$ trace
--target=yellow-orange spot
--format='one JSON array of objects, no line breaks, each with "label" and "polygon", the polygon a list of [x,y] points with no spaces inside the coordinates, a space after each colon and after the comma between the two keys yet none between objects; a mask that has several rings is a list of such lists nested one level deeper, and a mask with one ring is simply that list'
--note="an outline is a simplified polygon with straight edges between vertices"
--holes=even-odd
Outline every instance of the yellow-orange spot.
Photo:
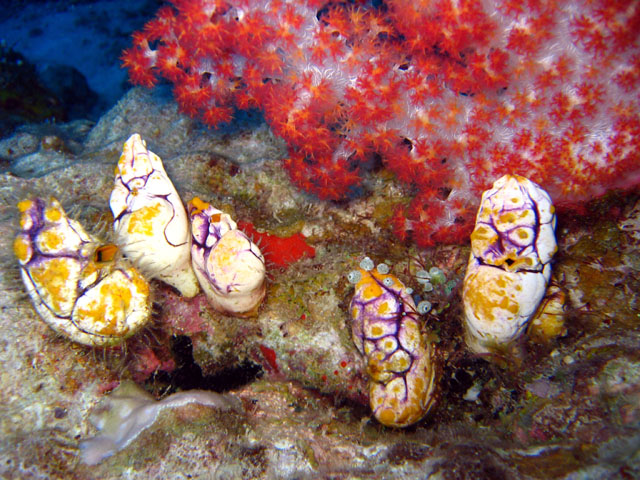
[{"label": "yellow-orange spot", "polygon": [[62,248],[64,241],[63,237],[59,233],[52,229],[42,231],[38,237],[38,244],[41,249],[45,252],[57,252]]},{"label": "yellow-orange spot", "polygon": [[509,212],[502,215],[498,218],[496,223],[501,225],[508,224],[515,222],[516,218],[514,214],[511,212]]},{"label": "yellow-orange spot", "polygon": [[369,357],[367,365],[367,372],[370,378],[374,382],[381,383],[385,383],[392,379],[392,373],[385,369],[381,361],[382,353],[376,352],[373,357]]},{"label": "yellow-orange spot", "polygon": [[358,285],[360,287],[359,290],[361,289],[361,294],[364,300],[370,300],[378,297],[382,295],[383,291],[381,287],[369,277],[369,281],[365,282],[366,281],[361,280]]},{"label": "yellow-orange spot", "polygon": [[379,304],[378,307],[377,311],[379,315],[384,315],[390,311],[391,309],[388,301],[386,301]]},{"label": "yellow-orange spot", "polygon": [[196,210],[192,212],[192,216],[193,215],[197,214],[207,209],[210,205],[209,203],[202,201],[199,197],[195,197],[189,202],[195,209]]},{"label": "yellow-orange spot", "polygon": [[492,229],[488,228],[484,225],[480,225],[475,228],[470,237],[472,242],[476,241],[480,241],[489,243],[493,241],[497,236],[496,232]]},{"label": "yellow-orange spot", "polygon": [[144,278],[137,270],[131,268],[127,270],[131,278],[131,282],[132,282],[136,292],[141,295],[148,296],[149,292],[149,284]]},{"label": "yellow-orange spot", "polygon": [[413,377],[413,381],[411,387],[415,392],[419,392],[420,396],[421,394],[422,396],[425,385],[423,379],[419,376],[415,376],[417,377]]},{"label": "yellow-orange spot", "polygon": [[63,217],[63,213],[61,209],[56,205],[49,204],[45,209],[44,214],[46,220],[52,222],[57,222]]},{"label": "yellow-orange spot", "polygon": [[30,259],[31,253],[31,245],[28,237],[22,235],[18,235],[15,240],[13,246],[14,253],[17,259],[22,263],[26,263]]},{"label": "yellow-orange spot", "polygon": [[72,305],[75,300],[75,285],[71,283],[72,272],[70,268],[71,260],[63,258],[54,258],[37,267],[30,269],[29,272],[39,291],[42,292],[43,299],[57,315],[68,313],[67,309]]},{"label": "yellow-orange spot", "polygon": [[389,426],[395,426],[395,422],[396,416],[394,412],[392,410],[388,409],[383,409],[378,413],[377,417],[378,421],[384,425]]},{"label": "yellow-orange spot", "polygon": [[[488,273],[480,271],[468,276],[465,280],[463,297],[473,316],[482,321],[493,322],[496,318],[496,314],[500,314],[500,311],[509,313],[514,316],[519,312],[519,305],[513,298],[509,290],[515,286],[513,280],[505,275],[500,275],[501,278],[496,279],[494,273]],[[513,318],[507,318],[508,321]]]},{"label": "yellow-orange spot", "polygon": [[161,205],[158,203],[152,206],[147,206],[133,212],[131,214],[129,218],[128,229],[128,234],[139,234],[147,236],[153,236],[154,219],[161,214],[160,213]]},{"label": "yellow-orange spot", "polygon": [[490,229],[482,229],[477,228],[472,232],[471,237],[472,248],[475,250],[484,251],[490,245],[494,243],[498,237],[497,233]]},{"label": "yellow-orange spot", "polygon": [[418,348],[419,348],[421,339],[420,333],[418,328],[414,326],[410,325],[404,325],[404,338],[403,342],[406,343],[406,347],[411,351],[413,351]]},{"label": "yellow-orange spot", "polygon": [[383,334],[383,330],[380,326],[376,325],[375,325],[371,327],[371,335],[374,337],[378,337],[382,335]]},{"label": "yellow-orange spot", "polygon": [[94,262],[90,262],[81,270],[81,280],[85,286],[90,285],[96,282],[98,278],[98,272],[102,269]]},{"label": "yellow-orange spot", "polygon": [[131,291],[128,284],[120,279],[115,278],[111,278],[103,281],[99,288],[99,293],[96,299],[84,303],[78,307],[74,315],[75,319],[82,325],[93,333],[106,336],[121,336],[126,334],[128,330],[127,322],[122,322],[122,328],[119,324],[119,320],[125,319],[130,307],[132,298]]},{"label": "yellow-orange spot", "polygon": [[216,213],[216,214],[210,216],[210,222],[212,223],[216,223],[220,222],[221,218],[221,214],[220,213]]},{"label": "yellow-orange spot", "polygon": [[22,200],[24,201],[20,201],[17,205],[17,207],[21,213],[23,213],[32,208],[34,202],[31,200]]},{"label": "yellow-orange spot", "polygon": [[566,299],[564,292],[557,287],[551,286],[543,302],[539,307],[531,322],[529,330],[529,334],[539,342],[546,342],[566,333],[566,329],[564,319],[564,306]]},{"label": "yellow-orange spot", "polygon": [[410,364],[410,360],[407,354],[403,351],[399,350],[391,356],[388,362],[388,367],[391,371],[396,372],[403,372],[408,368]]},{"label": "yellow-orange spot", "polygon": [[233,265],[236,260],[239,253],[249,248],[247,240],[240,235],[227,234],[223,236],[217,244],[213,253],[215,255],[214,260],[215,264],[223,268]]},{"label": "yellow-orange spot", "polygon": [[365,341],[364,344],[364,351],[366,355],[368,355],[374,350],[375,346],[372,342],[368,341]]}]

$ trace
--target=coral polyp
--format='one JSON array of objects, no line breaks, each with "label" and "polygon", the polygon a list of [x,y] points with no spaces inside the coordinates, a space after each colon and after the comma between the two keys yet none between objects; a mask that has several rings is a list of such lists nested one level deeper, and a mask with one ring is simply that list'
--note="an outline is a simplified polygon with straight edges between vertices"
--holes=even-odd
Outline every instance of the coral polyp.
[{"label": "coral polyp", "polygon": [[376,419],[384,425],[394,427],[405,427],[422,419],[430,410],[436,397],[437,384],[436,367],[433,348],[421,329],[421,321],[414,302],[403,283],[393,274],[381,273],[377,270],[365,270],[361,268],[349,278],[356,282],[354,295],[350,305],[352,321],[352,338],[357,348],[365,358],[370,381],[369,385],[370,405]]}]

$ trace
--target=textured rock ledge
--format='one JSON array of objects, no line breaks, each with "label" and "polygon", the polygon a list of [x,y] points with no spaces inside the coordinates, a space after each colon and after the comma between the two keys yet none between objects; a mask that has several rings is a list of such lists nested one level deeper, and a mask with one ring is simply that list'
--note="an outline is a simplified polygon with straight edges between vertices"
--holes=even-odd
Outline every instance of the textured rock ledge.
[{"label": "textured rock ledge", "polygon": [[[56,169],[49,171],[49,157],[34,150],[24,177],[5,172],[0,178],[0,283],[4,293],[0,301],[0,324],[3,334],[0,380],[0,475],[10,478],[169,478],[185,474],[195,478],[424,478],[431,473],[437,478],[631,478],[640,475],[640,370],[638,305],[640,255],[638,195],[600,200],[582,220],[559,217],[559,250],[554,267],[556,282],[568,292],[567,335],[552,345],[527,344],[525,361],[499,366],[464,351],[459,290],[469,246],[443,247],[421,253],[394,240],[388,227],[393,206],[402,200],[402,188],[382,174],[372,174],[366,185],[369,195],[340,206],[317,202],[292,189],[278,165],[283,146],[264,129],[250,127],[226,132],[208,131],[177,113],[174,105],[159,94],[133,90],[87,134],[70,132],[72,148],[56,150]],[[114,166],[123,142],[132,131],[139,131],[160,156],[184,201],[197,195],[261,229],[283,236],[301,232],[316,249],[316,256],[270,272],[267,299],[256,319],[238,320],[213,312],[201,295],[185,301],[171,287],[153,282],[155,324],[122,350],[90,350],[58,337],[38,319],[22,288],[10,246],[17,227],[17,201],[29,195],[57,196],[71,215],[100,234],[111,221],[108,204]],[[364,255],[389,263],[403,282],[418,288],[414,275],[417,263],[442,268],[447,280],[428,295],[435,312],[427,317],[445,364],[440,402],[427,419],[404,431],[383,428],[369,417],[362,362],[350,340],[347,308],[352,292],[345,276]],[[184,386],[187,359],[191,374],[199,369],[199,383],[252,369],[246,385],[219,384],[242,400],[242,412],[222,412],[192,403],[168,410],[125,449],[92,468],[79,463],[79,443],[97,433],[89,420],[101,400],[123,380],[134,379],[158,399]],[[176,352],[176,341],[191,345],[192,355]],[[2,149],[15,140],[4,139]]]}]

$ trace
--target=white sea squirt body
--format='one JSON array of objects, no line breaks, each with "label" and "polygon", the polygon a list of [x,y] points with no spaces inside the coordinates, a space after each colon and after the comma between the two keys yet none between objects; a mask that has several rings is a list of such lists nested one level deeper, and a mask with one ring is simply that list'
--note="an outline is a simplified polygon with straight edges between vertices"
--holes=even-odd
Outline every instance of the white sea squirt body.
[{"label": "white sea squirt body", "polygon": [[218,311],[241,317],[254,315],[266,294],[266,271],[264,258],[258,246],[240,230],[230,216],[196,197],[188,203],[187,207],[191,221],[192,241],[192,258],[193,268],[210,304]]},{"label": "white sea squirt body", "polygon": [[467,346],[476,353],[499,353],[508,349],[523,333],[544,297],[551,275],[551,260],[557,249],[555,235],[555,210],[547,193],[536,184],[523,177],[515,175],[505,175],[496,181],[491,189],[483,193],[481,205],[476,218],[476,225],[471,236],[471,253],[463,286],[463,300]]},{"label": "white sea squirt body", "polygon": [[199,292],[198,283],[191,267],[190,250],[190,232],[187,214],[180,198],[165,170],[160,158],[148,149],[139,134],[134,134],[124,144],[123,151],[116,168],[114,186],[110,199],[110,205],[114,218],[114,229],[117,241],[125,255],[131,259],[147,277],[159,279],[177,288],[184,297],[193,297]]},{"label": "white sea squirt body", "polygon": [[21,214],[20,231],[14,240],[14,252],[19,264],[24,285],[38,314],[51,328],[74,341],[85,345],[97,347],[112,346],[120,343],[145,326],[150,317],[149,286],[141,274],[119,255],[116,245],[100,243],[86,232],[80,223],[68,218],[60,203],[54,197],[47,201],[37,198],[19,202],[18,207]]}]

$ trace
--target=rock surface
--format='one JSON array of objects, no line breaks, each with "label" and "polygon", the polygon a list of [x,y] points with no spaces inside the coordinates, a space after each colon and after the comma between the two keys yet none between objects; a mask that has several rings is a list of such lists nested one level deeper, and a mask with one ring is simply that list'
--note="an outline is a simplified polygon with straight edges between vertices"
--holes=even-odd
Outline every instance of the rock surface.
[{"label": "rock surface", "polygon": [[[287,152],[266,128],[249,125],[224,131],[209,131],[181,114],[159,88],[152,93],[134,88],[88,133],[65,139],[73,148],[56,150],[54,162],[41,147],[46,130],[2,141],[3,148],[11,150],[10,164],[31,166],[0,175],[0,263],[2,348],[0,352],[0,476],[7,478],[223,478],[420,478],[473,479],[632,478],[640,476],[640,260],[638,233],[639,194],[607,197],[588,207],[584,218],[558,216],[559,251],[554,264],[554,281],[567,292],[567,335],[549,344],[526,343],[521,357],[497,359],[471,355],[463,346],[459,289],[469,251],[468,246],[442,246],[423,252],[393,239],[389,224],[394,205],[402,199],[403,189],[384,173],[372,173],[366,184],[367,194],[342,205],[319,202],[293,189],[278,162]],[[120,349],[90,350],[55,335],[37,316],[23,290],[11,245],[17,228],[17,201],[32,195],[57,197],[71,216],[105,239],[112,221],[107,204],[122,143],[136,131],[161,158],[184,202],[196,195],[261,230],[284,237],[301,232],[317,253],[283,268],[270,268],[267,297],[256,318],[238,319],[216,313],[201,295],[185,300],[169,286],[153,281],[155,323]],[[389,264],[396,275],[434,306],[425,318],[442,361],[439,403],[425,420],[404,430],[384,428],[369,416],[365,367],[350,338],[348,306],[353,291],[345,276],[366,255]],[[98,432],[89,420],[101,402],[121,381],[133,379],[158,399],[188,388],[222,390],[242,400],[241,411],[224,412],[194,403],[166,410],[126,448],[91,468],[80,461],[79,444]],[[437,265],[447,278],[424,293],[415,272]]]}]

